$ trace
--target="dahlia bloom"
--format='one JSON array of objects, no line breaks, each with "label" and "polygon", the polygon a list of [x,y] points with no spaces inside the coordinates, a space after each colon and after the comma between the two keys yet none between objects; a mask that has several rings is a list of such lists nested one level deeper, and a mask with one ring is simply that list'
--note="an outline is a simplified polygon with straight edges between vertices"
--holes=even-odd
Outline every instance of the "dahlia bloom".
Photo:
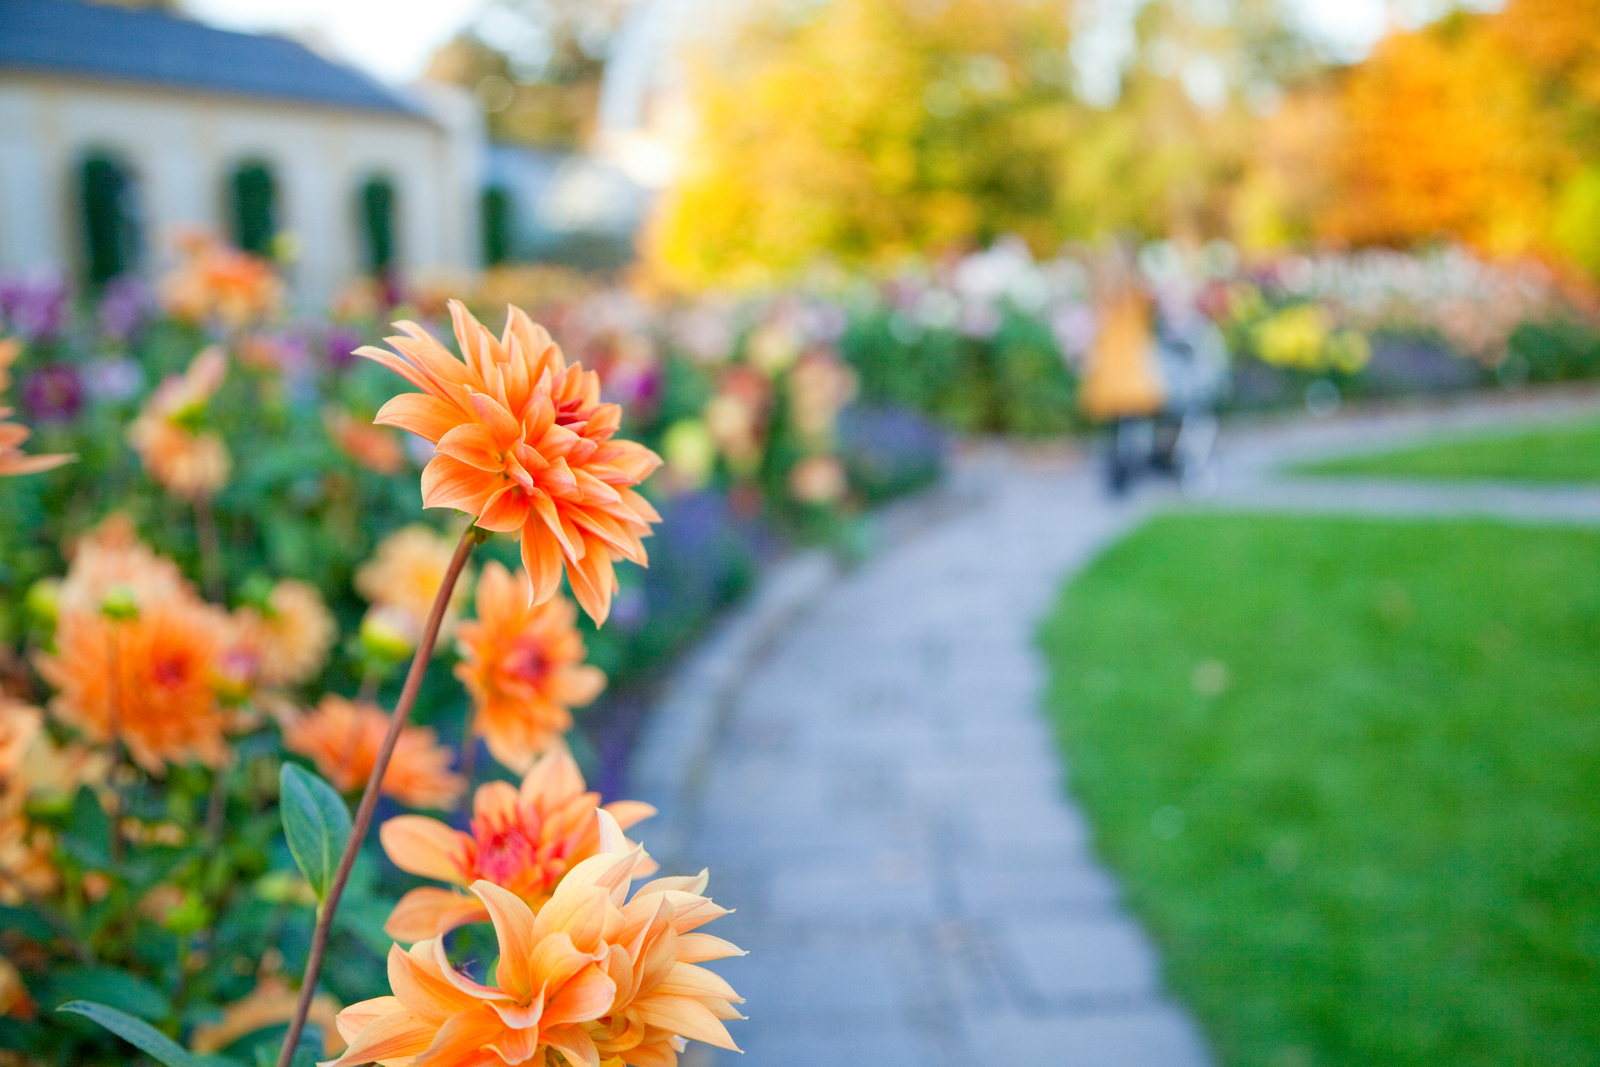
[{"label": "dahlia bloom", "polygon": [[183,375],[170,376],[160,385],[128,430],[128,438],[151,477],[175,495],[188,501],[213,494],[226,483],[232,463],[223,441],[217,434],[197,429],[207,404],[222,383],[228,367],[224,350],[214,345],[200,352]]},{"label": "dahlia bloom", "polygon": [[26,1020],[34,1018],[36,1014],[36,1007],[25,984],[14,965],[4,956],[0,954],[0,1017],[12,1017]]},{"label": "dahlia bloom", "polygon": [[[489,782],[476,790],[470,835],[423,816],[403,815],[386,821],[379,834],[388,856],[401,870],[465,887],[482,878],[510,891],[536,911],[571,867],[597,853],[600,845],[599,794],[586,791],[583,776],[568,751],[557,749],[538,761],[518,789],[505,782]],[[415,888],[398,902],[384,929],[394,939],[409,942],[440,936],[456,926],[489,918],[477,898],[437,888]],[[603,807],[623,830],[656,813],[650,805],[635,801],[618,801]]]},{"label": "dahlia bloom", "polygon": [[490,562],[485,568],[476,593],[477,619],[461,624],[456,645],[463,659],[454,671],[475,700],[474,732],[483,735],[494,759],[516,771],[524,772],[573,725],[569,707],[586,705],[598,696],[607,683],[603,671],[584,663],[585,645],[575,626],[576,608],[559,594],[541,603],[531,603],[531,584],[526,572],[519,569],[515,577],[499,562]]},{"label": "dahlia bloom", "polygon": [[57,889],[58,875],[51,861],[52,841],[48,832],[31,826],[23,810],[31,788],[27,773],[29,753],[36,747],[42,734],[42,716],[39,711],[0,692],[0,875],[0,904],[15,906],[23,903],[28,895],[48,895]]},{"label": "dahlia bloom", "polygon": [[400,471],[407,462],[405,450],[392,431],[376,427],[352,417],[348,412],[337,408],[331,408],[324,412],[324,424],[330,436],[341,452],[361,466],[380,474],[391,475]]},{"label": "dahlia bloom", "polygon": [[[23,452],[20,446],[31,436],[31,431],[21,424],[3,421],[13,413],[12,408],[0,406],[0,476],[22,475],[46,471],[75,460],[77,456],[69,454],[54,454],[32,455]],[[16,339],[0,340],[0,394],[4,393],[10,382],[9,368],[22,350],[21,342]]]},{"label": "dahlia bloom", "polygon": [[470,513],[484,530],[520,533],[522,556],[536,604],[552,598],[565,571],[577,600],[597,623],[604,622],[616,584],[612,561],[625,558],[643,565],[648,561],[641,540],[660,519],[652,506],[632,488],[659,466],[661,458],[637,443],[612,439],[620,425],[621,408],[600,401],[599,376],[577,364],[570,365],[547,332],[514,306],[498,342],[458,301],[449,302],[463,362],[413,322],[396,323],[405,336],[386,339],[399,354],[367,345],[357,353],[391,368],[424,392],[396,395],[379,411],[376,422],[399,427],[435,443],[438,452],[421,475],[425,507],[453,507]]},{"label": "dahlia bloom", "polygon": [[110,515],[92,530],[76,538],[69,547],[70,568],[56,595],[56,616],[77,612],[98,612],[112,588],[127,587],[137,602],[195,595],[175,563],[157,554],[139,540],[135,525],[126,514],[118,512]]},{"label": "dahlia bloom", "polygon": [[283,284],[268,261],[230,246],[210,234],[194,231],[180,236],[177,243],[183,262],[163,278],[160,287],[162,302],[170,313],[193,324],[215,317],[231,328],[238,328],[272,315],[282,303]]},{"label": "dahlia bloom", "polygon": [[[134,760],[153,774],[162,774],[167,763],[195,759],[216,768],[229,757],[223,734],[235,721],[218,702],[217,685],[232,631],[227,613],[202,601],[169,560],[163,560],[137,541],[126,517],[115,516],[79,541],[57,603],[56,652],[36,657],[38,671],[58,692],[49,706],[54,716],[98,742],[111,741],[112,726]],[[112,621],[99,610],[113,587],[129,596],[137,610],[131,619]]]},{"label": "dahlia bloom", "polygon": [[731,1004],[740,999],[722,978],[694,964],[743,953],[718,937],[690,932],[726,912],[701,895],[704,878],[668,878],[648,883],[624,904],[642,849],[628,850],[614,821],[601,812],[603,852],[574,867],[537,915],[516,895],[483,879],[471,886],[493,922],[500,947],[494,987],[481,985],[453,969],[440,938],[417,942],[407,953],[395,946],[388,957],[392,995],[358,1003],[339,1014],[339,1028],[351,1047],[324,1067],[341,1067],[373,1061],[388,1065],[426,1063],[433,1067],[474,1067],[498,1063],[547,1065],[554,1051],[573,1067],[620,1063],[634,1067],[672,1067],[685,1037],[735,1049],[721,1020],[740,1017]]},{"label": "dahlia bloom", "polygon": [[[355,702],[334,694],[325,695],[316,711],[287,718],[282,724],[284,744],[288,750],[312,759],[319,773],[343,794],[362,787],[371,774],[391,717],[373,705]],[[438,744],[433,729],[408,725],[402,729],[379,791],[411,807],[442,809],[454,806],[465,788],[465,780],[449,770],[453,757],[451,750]]]},{"label": "dahlia bloom", "polygon": [[[368,616],[377,616],[404,642],[414,649],[451,561],[455,547],[453,540],[443,537],[426,525],[415,524],[396,531],[379,544],[373,558],[360,566],[355,573],[354,583],[357,590],[373,607]],[[441,639],[451,634],[472,582],[470,569],[465,569],[455,586],[439,631]],[[442,640],[435,649],[444,647]]]},{"label": "dahlia bloom", "polygon": [[298,684],[311,678],[320,670],[337,635],[336,623],[314,586],[297,580],[285,579],[275,584],[260,607],[242,607],[233,616],[238,635],[231,656],[243,662],[241,672],[248,683],[271,688]]}]

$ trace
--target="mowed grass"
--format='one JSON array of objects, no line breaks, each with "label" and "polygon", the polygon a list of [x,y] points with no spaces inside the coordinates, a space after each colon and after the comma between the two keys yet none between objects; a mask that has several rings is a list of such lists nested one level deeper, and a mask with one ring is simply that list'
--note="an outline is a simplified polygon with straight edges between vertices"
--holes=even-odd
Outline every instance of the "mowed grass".
[{"label": "mowed grass", "polygon": [[1221,1064],[1237,1067],[1490,1067],[1600,1064],[1600,532],[1464,522],[1406,522],[1216,515],[1159,517],[1095,562],[1068,587],[1040,635],[1052,672],[1048,698],[1076,796],[1085,804],[1101,851],[1161,947],[1168,983],[1197,1013]]},{"label": "mowed grass", "polygon": [[1592,419],[1519,430],[1502,430],[1464,438],[1443,440],[1382,454],[1335,459],[1296,467],[1296,473],[1439,479],[1469,479],[1548,482],[1600,482],[1600,419]]}]

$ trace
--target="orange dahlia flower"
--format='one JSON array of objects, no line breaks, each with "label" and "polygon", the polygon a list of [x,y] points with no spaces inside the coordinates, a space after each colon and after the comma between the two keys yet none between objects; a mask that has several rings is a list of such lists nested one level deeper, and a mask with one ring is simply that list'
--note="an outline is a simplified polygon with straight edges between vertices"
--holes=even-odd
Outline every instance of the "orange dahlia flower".
[{"label": "orange dahlia flower", "polygon": [[163,278],[160,288],[163,304],[176,317],[196,324],[215,317],[231,328],[237,328],[268,317],[278,309],[283,299],[283,285],[269,261],[234,248],[210,234],[197,230],[180,235],[177,243],[183,262]]},{"label": "orange dahlia flower", "polygon": [[642,849],[627,850],[615,822],[600,813],[605,851],[574,867],[537,915],[516,895],[483,879],[472,885],[494,925],[500,949],[494,987],[480,985],[453,969],[438,938],[417,942],[409,952],[391,948],[388,969],[394,995],[354,1004],[339,1015],[339,1029],[351,1045],[330,1067],[375,1061],[386,1064],[425,1063],[433,1067],[477,1067],[498,1063],[547,1065],[555,1051],[570,1065],[626,1064],[632,1067],[671,1067],[685,1037],[735,1049],[722,1020],[740,1017],[731,1004],[740,999],[722,978],[694,964],[742,953],[722,939],[690,932],[726,912],[701,895],[703,879],[667,878],[645,885],[624,904]]},{"label": "orange dahlia flower", "polygon": [[221,660],[228,647],[229,621],[225,613],[191,595],[137,599],[138,617],[125,621],[108,620],[97,610],[62,611],[56,628],[56,653],[37,657],[38,672],[58,691],[50,705],[53,715],[99,742],[111,741],[112,726],[134,760],[153,774],[162,774],[167,763],[196,759],[211,767],[221,766],[229,756],[223,733],[233,722],[218,700]]},{"label": "orange dahlia flower", "polygon": [[519,569],[515,577],[499,562],[490,562],[485,568],[476,593],[477,620],[462,623],[456,644],[463,660],[454,671],[475,700],[474,732],[483,735],[494,759],[516,771],[525,773],[535,760],[573,726],[569,707],[586,705],[598,696],[607,683],[601,670],[584,662],[585,646],[575,626],[576,608],[559,594],[539,604],[531,603],[531,585],[526,572]]},{"label": "orange dahlia flower", "polygon": [[[455,544],[426,525],[415,524],[396,531],[379,544],[373,558],[360,566],[355,573],[354,583],[357,590],[374,607],[369,616],[376,614],[405,641],[414,648],[454,554]],[[471,573],[469,568],[464,570],[453,591],[440,627],[440,638],[446,637],[452,632],[471,585]],[[442,649],[445,644],[441,640],[435,649]]]},{"label": "orange dahlia flower", "polygon": [[58,617],[75,612],[98,612],[109,592],[116,587],[126,587],[138,603],[162,599],[192,597],[196,595],[175,563],[157,554],[139,540],[136,526],[126,514],[118,512],[110,515],[95,528],[75,539],[69,547],[70,568],[57,593],[56,606]]},{"label": "orange dahlia flower", "polygon": [[400,471],[406,464],[406,454],[401,444],[392,431],[376,427],[353,417],[343,409],[329,408],[324,414],[324,424],[331,438],[342,452],[361,466],[380,474],[391,475]]},{"label": "orange dahlia flower", "polygon": [[226,356],[220,347],[210,346],[198,354],[184,374],[169,376],[157,389],[128,430],[128,438],[151,477],[175,495],[187,500],[212,495],[225,484],[232,464],[225,445],[217,434],[197,429],[207,404],[221,385],[227,370]]},{"label": "orange dahlia flower", "polygon": [[[19,448],[31,435],[31,431],[21,424],[2,421],[14,413],[12,408],[0,406],[0,476],[21,475],[48,471],[78,458],[71,454],[28,455]],[[0,339],[0,393],[4,393],[9,386],[10,379],[9,368],[21,352],[22,344],[18,339]]]},{"label": "orange dahlia flower", "polygon": [[548,333],[512,306],[501,338],[497,341],[458,301],[450,301],[455,334],[466,361],[458,359],[414,322],[396,323],[405,336],[387,338],[398,354],[367,345],[356,352],[390,368],[424,391],[396,396],[383,406],[375,421],[410,431],[436,444],[437,453],[421,475],[424,506],[456,508],[471,513],[482,529],[520,533],[522,555],[536,604],[554,596],[564,568],[577,600],[598,624],[606,618],[616,585],[612,561],[625,558],[645,565],[647,558],[641,540],[660,519],[651,505],[633,488],[661,464],[660,457],[637,443],[613,439],[622,419],[619,405],[600,402],[599,376],[567,361]]},{"label": "orange dahlia flower", "polygon": [[[510,891],[537,911],[569,868],[597,853],[599,846],[599,793],[587,792],[582,774],[569,753],[562,749],[546,754],[524,778],[520,790],[504,782],[489,782],[476,790],[470,835],[423,816],[403,815],[386,821],[379,834],[388,856],[401,870],[465,887],[482,878]],[[489,918],[478,899],[455,892],[427,887],[412,890],[399,901],[384,929],[394,939],[410,942],[443,935],[455,926]],[[604,807],[623,830],[656,813],[652,806],[636,801],[618,801]]]},{"label": "orange dahlia flower", "polygon": [[[217,689],[231,631],[226,613],[202,601],[170,561],[160,558],[138,541],[131,522],[119,514],[76,542],[72,563],[59,593],[55,653],[36,657],[40,674],[58,691],[50,705],[53,715],[97,741],[110,741],[112,722],[133,759],[153,773],[161,773],[168,762],[195,759],[216,767],[228,758],[223,733],[235,720],[218,704]],[[113,588],[128,594],[137,613],[125,621],[107,620],[100,609]]]},{"label": "orange dahlia flower", "polygon": [[275,584],[261,608],[244,607],[233,613],[238,636],[231,654],[243,662],[241,672],[249,683],[270,688],[297,684],[313,677],[325,663],[330,647],[338,635],[336,623],[314,586],[297,580],[285,579]]},{"label": "orange dahlia flower", "polygon": [[[282,724],[285,748],[313,760],[319,773],[343,794],[362,787],[371,774],[391,717],[371,704],[358,704],[336,694],[325,694],[316,711],[288,719]],[[381,793],[412,807],[441,809],[453,807],[466,787],[464,779],[449,770],[454,757],[451,750],[438,744],[433,729],[410,725],[403,727],[381,784]]]}]

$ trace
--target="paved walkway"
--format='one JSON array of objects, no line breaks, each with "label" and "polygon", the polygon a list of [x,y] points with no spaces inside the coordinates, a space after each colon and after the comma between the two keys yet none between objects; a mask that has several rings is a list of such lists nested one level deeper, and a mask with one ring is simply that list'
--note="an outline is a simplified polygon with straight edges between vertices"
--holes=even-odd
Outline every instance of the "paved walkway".
[{"label": "paved walkway", "polygon": [[[969,503],[821,590],[709,722],[685,796],[662,829],[674,867],[712,869],[712,894],[737,910],[713,931],[751,950],[720,968],[747,999],[750,1020],[730,1027],[748,1058],[693,1048],[686,1064],[743,1063],[751,1067],[964,1067],[987,1062],[1063,1067],[1189,1067],[1210,1062],[1201,1037],[1186,1013],[1163,994],[1159,962],[1145,934],[1119,906],[1117,887],[1094,857],[1086,823],[1064,792],[1062,765],[1038,706],[1045,668],[1033,648],[1035,630],[1066,576],[1155,508],[1178,502],[1170,491],[1153,487],[1121,502],[1106,499],[1089,464],[1065,455],[1027,460],[997,449],[966,458],[955,491]],[[1436,413],[1269,427],[1229,435],[1217,503],[1388,511],[1504,510],[1470,487],[1451,499],[1381,486],[1360,490],[1283,488],[1272,483],[1267,460],[1401,438],[1440,420]],[[1600,493],[1576,501],[1531,493],[1512,508],[1547,517],[1600,516]],[[1564,412],[1564,400],[1531,409],[1484,405],[1456,414],[1459,424]],[[686,729],[670,715],[648,735],[642,762],[667,760],[664,738]]]}]

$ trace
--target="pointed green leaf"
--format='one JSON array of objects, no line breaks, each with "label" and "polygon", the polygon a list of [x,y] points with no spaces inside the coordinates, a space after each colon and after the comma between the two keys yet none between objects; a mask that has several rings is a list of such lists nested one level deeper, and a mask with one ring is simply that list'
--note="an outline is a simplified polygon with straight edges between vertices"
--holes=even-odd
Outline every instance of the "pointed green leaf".
[{"label": "pointed green leaf", "polygon": [[298,866],[320,901],[325,899],[351,830],[350,816],[344,801],[332,787],[318,776],[292,763],[284,763],[280,776],[280,804],[282,821],[290,850]]},{"label": "pointed green leaf", "polygon": [[46,1004],[73,1002],[101,1003],[110,1002],[119,1005],[119,1010],[140,1018],[154,1021],[166,1018],[172,1011],[171,1003],[164,993],[145,979],[124,970],[104,965],[59,970],[50,980],[43,996]]},{"label": "pointed green leaf", "polygon": [[190,1052],[147,1023],[108,1006],[90,1001],[75,1000],[61,1006],[56,1010],[81,1015],[100,1025],[168,1067],[228,1067],[232,1063],[215,1056],[202,1057]]}]

